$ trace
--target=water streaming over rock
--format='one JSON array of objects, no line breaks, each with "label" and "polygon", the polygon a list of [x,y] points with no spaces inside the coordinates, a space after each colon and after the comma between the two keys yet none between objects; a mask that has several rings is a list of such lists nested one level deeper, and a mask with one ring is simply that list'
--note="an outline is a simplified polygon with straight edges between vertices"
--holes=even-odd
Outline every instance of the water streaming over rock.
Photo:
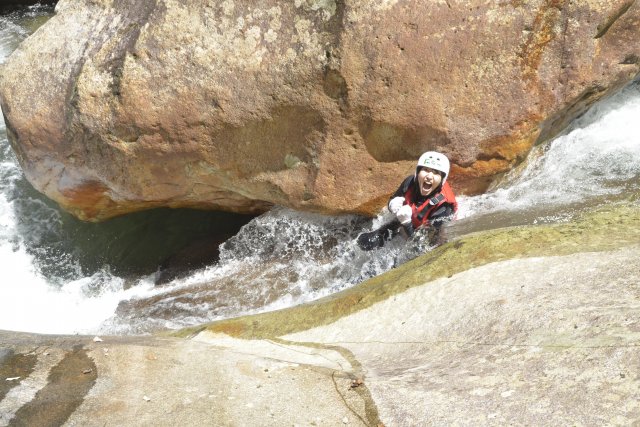
[{"label": "water streaming over rock", "polygon": [[549,143],[535,147],[522,165],[508,174],[489,192],[480,196],[462,199],[458,218],[462,220],[455,224],[456,233],[461,234],[482,229],[513,225],[563,221],[567,220],[583,209],[611,202],[640,192],[640,124],[637,119],[640,115],[640,79],[612,97],[596,105],[579,118],[562,134]]},{"label": "water streaming over rock", "polygon": [[[278,208],[252,220],[206,213],[158,211],[138,214],[99,225],[79,223],[33,190],[26,182],[8,145],[4,123],[0,123],[0,263],[3,279],[0,283],[0,329],[55,333],[135,333],[192,325],[235,315],[275,309],[316,299],[356,284],[430,249],[425,239],[418,236],[411,246],[398,239],[383,249],[364,254],[353,241],[360,231],[372,229],[390,219],[386,211],[373,220],[352,216],[330,217]],[[494,190],[484,196],[461,198],[459,218],[449,230],[453,236],[491,227],[566,220],[580,210],[640,191],[640,121],[640,85],[632,84],[619,94],[602,103],[577,120],[567,132],[550,143],[536,148],[522,167],[506,176]],[[221,221],[228,225],[227,230],[240,231],[220,247],[220,261],[162,286],[153,286],[157,276],[151,267],[193,238],[216,231]],[[37,6],[0,18],[0,64],[20,42],[52,13],[52,8]]]}]

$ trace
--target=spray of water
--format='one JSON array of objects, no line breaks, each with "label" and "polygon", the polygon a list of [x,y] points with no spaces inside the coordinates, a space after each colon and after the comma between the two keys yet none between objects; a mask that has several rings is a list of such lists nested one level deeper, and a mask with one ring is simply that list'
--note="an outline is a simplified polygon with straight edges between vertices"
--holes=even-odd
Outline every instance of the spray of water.
[{"label": "spray of water", "polygon": [[373,228],[391,219],[387,211],[373,221],[355,216],[334,217],[298,212],[283,208],[276,208],[251,221],[221,246],[219,263],[202,270],[185,279],[173,281],[170,285],[144,297],[133,299],[121,304],[117,315],[103,326],[113,333],[145,332],[158,328],[176,328],[228,317],[277,309],[299,304],[331,294],[382,273],[428,249],[428,240],[424,234],[415,235],[414,244],[408,245],[400,238],[373,252],[364,252],[358,248],[355,239],[361,231]]},{"label": "spray of water", "polygon": [[640,188],[640,123],[637,119],[640,115],[640,83],[634,83],[610,99],[597,105],[573,123],[569,130],[547,145],[538,147],[532,152],[523,169],[514,170],[504,181],[504,186],[484,195],[470,198],[463,198],[459,215],[461,219],[477,214],[486,215],[497,212],[509,212],[513,217],[524,211],[540,212],[548,209],[560,216],[570,205],[577,205],[586,201],[592,204],[600,199],[603,203],[622,193],[637,192]]}]

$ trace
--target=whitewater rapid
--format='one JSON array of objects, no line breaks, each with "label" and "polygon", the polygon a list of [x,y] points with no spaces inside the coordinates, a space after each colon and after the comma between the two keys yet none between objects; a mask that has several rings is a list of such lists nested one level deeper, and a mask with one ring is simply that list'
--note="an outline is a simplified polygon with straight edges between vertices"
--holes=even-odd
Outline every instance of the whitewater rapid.
[{"label": "whitewater rapid", "polygon": [[563,209],[571,205],[578,205],[600,199],[604,203],[618,195],[630,192],[637,192],[640,188],[640,143],[638,139],[640,128],[640,83],[636,81],[611,98],[596,105],[574,122],[566,132],[546,145],[536,147],[529,156],[522,170],[517,169],[504,179],[505,185],[481,196],[466,199],[458,216],[462,218],[479,213],[486,214],[500,211],[517,212],[561,207]]},{"label": "whitewater rapid", "polygon": [[[80,224],[32,189],[25,179],[10,148],[3,121],[0,127],[0,267],[3,279],[0,284],[0,329],[46,333],[120,334],[149,332],[161,328],[178,328],[226,317],[281,308],[310,301],[344,289],[387,270],[430,249],[423,239],[406,246],[398,239],[377,252],[363,253],[353,242],[359,232],[373,229],[391,218],[384,210],[373,220],[353,216],[332,217],[296,212],[279,207],[250,221],[220,248],[220,261],[161,287],[154,287],[154,271],[125,272],[101,253],[119,245],[125,262],[146,249],[128,250],[127,245],[154,237],[142,232],[152,214],[141,214],[129,228]],[[593,108],[573,123],[566,132],[549,143],[535,148],[523,166],[509,174],[490,193],[475,197],[460,197],[458,220],[450,227],[454,236],[492,227],[567,220],[582,209],[614,201],[628,194],[640,192],[640,145],[636,136],[640,133],[640,85],[636,83]],[[4,60],[28,34],[27,23],[52,12],[49,8],[34,8],[20,15],[0,18],[0,64]],[[120,243],[118,232],[128,239]],[[87,252],[95,253],[87,261]]]}]

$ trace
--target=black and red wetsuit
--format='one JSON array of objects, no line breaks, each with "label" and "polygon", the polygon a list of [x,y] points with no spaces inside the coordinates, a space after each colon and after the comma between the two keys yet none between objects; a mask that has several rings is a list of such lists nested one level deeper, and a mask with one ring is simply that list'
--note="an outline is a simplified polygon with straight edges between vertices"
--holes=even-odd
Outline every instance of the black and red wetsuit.
[{"label": "black and red wetsuit", "polygon": [[429,226],[435,229],[434,235],[436,240],[439,235],[440,228],[443,223],[451,219],[457,210],[457,203],[454,193],[447,182],[440,186],[427,196],[421,195],[415,176],[411,175],[406,178],[391,196],[389,201],[396,197],[405,197],[405,204],[412,207],[412,222],[404,226],[395,220],[372,232],[361,234],[358,238],[358,245],[365,250],[369,250],[381,247],[404,229],[408,235],[412,235],[414,230],[423,226]]},{"label": "black and red wetsuit", "polygon": [[455,195],[447,182],[442,185],[426,196],[421,195],[415,180],[415,176],[408,176],[402,183],[395,193],[393,193],[389,200],[398,197],[405,197],[405,204],[412,206],[412,225],[414,230],[421,226],[435,225],[451,218],[453,214],[457,211],[457,203]]}]

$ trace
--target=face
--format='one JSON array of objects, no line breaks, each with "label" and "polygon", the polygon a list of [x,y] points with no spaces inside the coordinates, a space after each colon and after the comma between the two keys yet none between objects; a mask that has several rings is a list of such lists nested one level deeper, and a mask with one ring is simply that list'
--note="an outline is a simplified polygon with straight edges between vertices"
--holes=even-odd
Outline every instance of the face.
[{"label": "face", "polygon": [[422,167],[418,173],[417,178],[420,191],[421,195],[426,196],[432,192],[440,185],[442,181],[442,177],[439,171],[430,168]]}]

